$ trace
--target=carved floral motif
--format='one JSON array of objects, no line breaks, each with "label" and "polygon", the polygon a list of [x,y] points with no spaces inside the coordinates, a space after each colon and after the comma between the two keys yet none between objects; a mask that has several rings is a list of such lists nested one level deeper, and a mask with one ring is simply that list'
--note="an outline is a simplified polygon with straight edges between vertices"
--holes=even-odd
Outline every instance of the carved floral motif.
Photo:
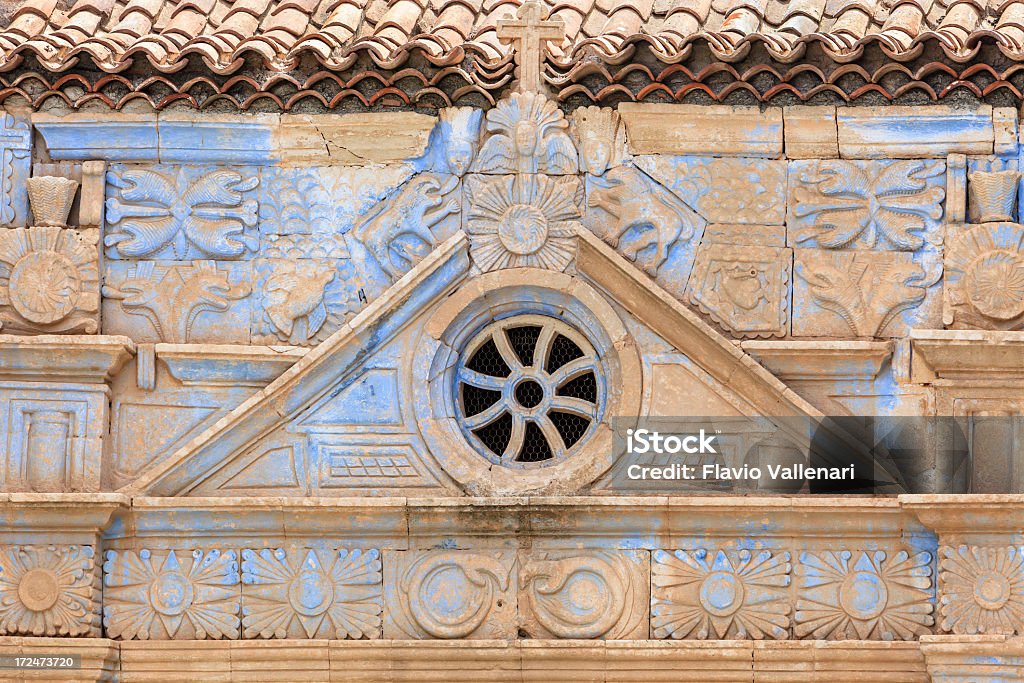
[{"label": "carved floral motif", "polygon": [[464,551],[429,551],[394,560],[399,565],[391,568],[393,580],[385,579],[388,586],[389,618],[396,628],[385,627],[385,637],[426,637],[443,639],[464,638],[510,637],[514,632],[511,617],[514,613],[515,600],[511,558],[504,553],[487,553]]},{"label": "carved floral motif", "polygon": [[652,626],[654,636],[660,638],[728,639],[765,638],[784,639],[788,634],[790,607],[786,588],[790,585],[790,553],[773,553],[769,551],[733,551],[698,549],[693,551],[677,550],[671,553],[661,550],[654,552],[652,568]]},{"label": "carved floral motif", "polygon": [[517,92],[503,99],[487,113],[485,137],[473,170],[482,173],[544,173],[556,175],[575,174],[578,170],[577,152],[567,132],[568,122],[556,104],[541,94],[530,92],[521,93]]},{"label": "carved floral motif", "polygon": [[430,252],[440,239],[432,230],[447,216],[458,213],[460,209],[458,199],[445,197],[458,185],[458,176],[438,176],[431,174],[421,174],[409,181],[390,197],[365,222],[348,234],[360,243],[383,271],[393,279],[398,279]]},{"label": "carved floral motif", "polygon": [[94,600],[97,595],[94,584],[96,578],[94,552],[91,546],[0,546],[0,634],[35,636],[80,636],[97,635],[98,618],[94,613]]},{"label": "carved floral motif", "polygon": [[987,329],[1020,329],[1024,322],[1024,226],[1010,223],[990,223],[976,226],[959,226],[950,229],[945,252],[945,302],[944,321],[947,325]]},{"label": "carved floral motif", "polygon": [[48,332],[70,333],[79,332],[94,333],[98,331],[99,287],[97,232],[68,230],[57,227],[31,227],[0,231],[0,318],[4,331]]},{"label": "carved floral motif", "polygon": [[483,271],[522,267],[538,267],[561,271],[572,261],[575,253],[575,231],[580,215],[578,204],[582,187],[577,178],[568,176],[512,175],[497,177],[469,176],[467,183],[468,200],[467,231],[470,237],[470,253],[475,263]]},{"label": "carved floral motif", "polygon": [[[588,554],[568,553],[547,554],[525,562],[520,570],[520,590],[525,599],[520,601],[520,611],[528,621],[523,625],[532,637],[620,639],[646,637],[647,591],[648,579],[642,566],[626,553],[597,552]],[[532,618],[540,628],[533,632]]]},{"label": "carved floral motif", "polygon": [[313,550],[292,555],[281,549],[246,550],[242,552],[242,574],[243,590],[242,607],[244,635],[248,638],[372,638],[380,636],[382,604],[382,585],[380,556],[377,550],[341,549],[330,557]]},{"label": "carved floral motif", "polygon": [[602,178],[587,177],[588,205],[587,226],[627,258],[641,266],[653,278],[670,258],[674,249],[692,242],[694,247],[705,222],[676,196],[635,168],[625,166],[611,169]]},{"label": "carved floral motif", "polygon": [[131,264],[124,279],[108,278],[109,285],[103,286],[103,296],[109,299],[117,300],[122,311],[129,315],[142,317],[149,322],[160,341],[181,343],[193,341],[193,333],[197,318],[203,313],[227,311],[233,301],[244,298],[251,293],[250,283],[233,281],[231,275],[214,261],[196,261],[189,264],[159,264],[147,261]]},{"label": "carved floral motif", "polygon": [[796,572],[799,577],[794,629],[798,637],[836,640],[913,640],[929,631],[933,622],[931,596],[931,554],[924,552],[911,555],[904,551],[899,551],[888,557],[884,551],[854,552],[843,550],[801,554]]},{"label": "carved floral motif", "polygon": [[790,208],[791,224],[795,227],[793,245],[828,249],[859,248],[913,251],[923,247],[927,241],[936,241],[937,221],[942,215],[942,201],[946,194],[940,182],[945,170],[945,162],[920,160],[874,161],[823,160],[806,162],[800,161],[792,163]]},{"label": "carved floral motif", "polygon": [[785,336],[788,332],[789,320],[789,294],[791,250],[782,248],[743,246],[708,243],[701,246],[688,285],[690,302],[728,331],[742,336],[759,337]]},{"label": "carved floral motif", "polygon": [[143,551],[107,551],[105,555],[103,624],[109,637],[127,640],[200,639],[238,638],[239,630],[239,578],[237,556],[234,551],[196,550],[189,554],[176,551]]},{"label": "carved floral motif", "polygon": [[228,169],[198,169],[181,166],[177,168],[159,167],[155,169],[129,168],[108,174],[108,182],[115,190],[115,194],[106,200],[107,233],[104,239],[112,257],[131,258],[165,258],[184,259],[208,257],[230,259],[258,249],[259,239],[247,231],[256,225],[258,202],[249,193],[259,184],[259,178]]},{"label": "carved floral motif", "polygon": [[829,336],[886,337],[901,336],[913,324],[920,326],[933,324],[928,290],[941,278],[942,271],[937,255],[888,252],[798,250],[795,256],[795,268],[793,330],[794,336]]},{"label": "carved floral motif", "polygon": [[999,547],[983,547],[962,545],[957,547],[940,546],[940,596],[941,629],[957,634],[1024,634],[1024,548],[1015,546]]}]

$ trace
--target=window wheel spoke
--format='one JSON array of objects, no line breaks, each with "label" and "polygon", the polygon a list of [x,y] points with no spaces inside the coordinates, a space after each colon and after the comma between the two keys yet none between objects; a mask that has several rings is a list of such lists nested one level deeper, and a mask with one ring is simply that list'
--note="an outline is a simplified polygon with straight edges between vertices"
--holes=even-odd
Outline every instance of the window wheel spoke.
[{"label": "window wheel spoke", "polygon": [[512,430],[509,442],[504,452],[501,457],[502,463],[508,463],[515,462],[522,450],[525,439],[525,433],[526,419],[521,415],[517,414],[513,414]]},{"label": "window wheel spoke", "polygon": [[501,392],[507,382],[507,378],[493,376],[482,373],[464,367],[459,370],[458,376],[459,380],[466,384],[482,389]]},{"label": "window wheel spoke", "polygon": [[592,420],[596,418],[596,405],[588,401],[574,397],[564,396],[556,396],[552,398],[550,405],[550,410],[568,413]]},{"label": "window wheel spoke", "polygon": [[495,331],[492,338],[499,353],[505,363],[513,373],[522,368],[522,364],[512,347],[505,327]]},{"label": "window wheel spoke", "polygon": [[565,454],[566,448],[561,435],[548,415],[541,415],[535,418],[536,423],[545,437],[551,450],[553,457],[556,459],[562,458]]},{"label": "window wheel spoke", "polygon": [[467,429],[474,430],[484,427],[496,421],[506,412],[506,408],[504,400],[498,400],[489,407],[477,414],[464,418]]},{"label": "window wheel spoke", "polygon": [[551,374],[551,382],[554,387],[558,388],[569,381],[590,372],[594,372],[596,368],[595,360],[585,356],[573,360],[561,366]]},{"label": "window wheel spoke", "polygon": [[533,351],[532,367],[539,369],[544,369],[552,345],[557,335],[557,331],[553,325],[549,324],[542,328]]}]

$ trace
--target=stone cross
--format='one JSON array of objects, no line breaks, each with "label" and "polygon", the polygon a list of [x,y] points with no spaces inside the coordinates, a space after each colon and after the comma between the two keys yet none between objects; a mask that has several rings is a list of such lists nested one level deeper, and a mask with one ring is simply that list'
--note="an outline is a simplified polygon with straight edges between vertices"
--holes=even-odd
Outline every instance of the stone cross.
[{"label": "stone cross", "polygon": [[517,88],[519,92],[542,92],[542,73],[546,43],[550,41],[562,42],[564,35],[564,23],[560,20],[548,20],[544,18],[545,12],[537,0],[528,0],[522,4],[517,13],[517,20],[510,17],[497,21],[497,35],[501,40],[513,43],[519,68],[519,78]]}]

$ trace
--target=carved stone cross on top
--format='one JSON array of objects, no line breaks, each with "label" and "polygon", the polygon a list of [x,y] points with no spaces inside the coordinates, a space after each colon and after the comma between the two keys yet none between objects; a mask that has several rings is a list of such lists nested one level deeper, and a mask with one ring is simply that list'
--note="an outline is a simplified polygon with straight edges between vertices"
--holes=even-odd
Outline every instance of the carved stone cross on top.
[{"label": "carved stone cross on top", "polygon": [[544,10],[536,0],[526,0],[517,12],[518,19],[507,18],[497,21],[497,35],[501,40],[513,43],[519,68],[519,78],[517,88],[519,92],[542,92],[542,73],[546,43],[550,41],[562,42],[565,31],[562,20],[546,20]]}]

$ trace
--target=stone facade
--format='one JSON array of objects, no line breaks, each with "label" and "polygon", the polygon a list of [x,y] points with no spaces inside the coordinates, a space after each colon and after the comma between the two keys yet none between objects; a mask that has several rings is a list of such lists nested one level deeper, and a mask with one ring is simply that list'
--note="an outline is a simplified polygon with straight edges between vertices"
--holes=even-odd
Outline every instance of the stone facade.
[{"label": "stone facade", "polygon": [[[884,3],[882,25],[863,8],[820,3],[693,3],[695,7],[525,4],[485,25],[473,2],[246,6],[235,3],[63,7],[37,0],[12,6],[0,50],[0,439],[0,656],[76,655],[80,670],[0,673],[0,680],[222,681],[1003,681],[1024,680],[1024,476],[1020,427],[1024,409],[1024,233],[1017,101],[908,105],[655,102],[646,57],[688,72],[699,32],[720,70],[767,101],[731,64],[751,59],[748,25],[766,21],[764,64],[804,59],[783,37],[815,31],[856,79],[868,73],[842,37],[866,30],[901,70],[922,52],[898,37],[935,21],[918,2]],[[676,482],[633,480],[623,435],[650,424],[714,425],[716,456],[686,462],[727,474]],[[984,3],[947,3],[945,60],[962,65],[975,28],[1012,56],[1021,3],[1001,3],[995,28],[980,20]],[[849,461],[864,467],[842,497],[809,478],[772,481],[731,471]],[[580,100],[573,97],[632,68],[643,76]],[[188,94],[200,81],[225,90],[213,99]],[[70,60],[74,44],[109,80]],[[327,101],[325,94],[352,68],[360,74]],[[356,86],[421,78],[412,102],[408,85]],[[347,97],[363,98],[366,111],[342,112]],[[40,85],[35,69],[68,77]],[[154,101],[153,82],[177,93]],[[314,96],[329,113],[297,105]]]}]

